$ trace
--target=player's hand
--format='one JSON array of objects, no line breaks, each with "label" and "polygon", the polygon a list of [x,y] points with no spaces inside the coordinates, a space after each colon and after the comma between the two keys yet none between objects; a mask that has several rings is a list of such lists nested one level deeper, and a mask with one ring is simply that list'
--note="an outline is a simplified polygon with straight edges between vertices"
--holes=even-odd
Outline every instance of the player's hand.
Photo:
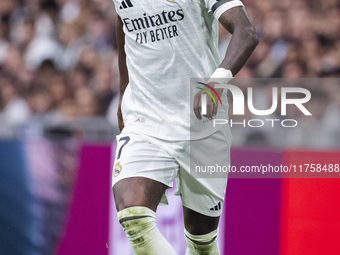
[{"label": "player's hand", "polygon": [[[216,116],[218,108],[218,103],[214,103],[219,101],[214,93],[210,89],[206,88],[210,93],[214,96],[215,102],[214,101],[208,93],[202,90],[201,90],[195,94],[194,99],[194,106],[193,104],[194,111],[196,118],[200,120],[204,117],[209,118],[207,119],[211,120]],[[206,107],[207,111],[205,115],[203,115],[201,111],[202,109],[202,94],[206,94],[207,102]],[[216,89],[216,92],[221,96],[223,92],[223,89]],[[213,86],[212,83],[209,83],[210,86]]]},{"label": "player's hand", "polygon": [[[195,115],[197,119],[201,120],[203,116],[211,120],[217,114],[218,102],[219,100],[221,104],[220,97],[223,93],[223,89],[215,89],[213,85],[220,83],[226,84],[233,78],[233,74],[230,70],[223,68],[217,68],[210,78],[207,84],[199,82],[198,83],[206,87],[200,89],[202,90],[195,94],[194,101],[194,107],[193,105]],[[202,96],[204,93],[207,100],[206,110],[206,114],[202,114],[201,110],[202,108]],[[218,97],[218,101],[216,97]]]},{"label": "player's hand", "polygon": [[121,109],[121,103],[122,101],[120,97],[119,102],[118,109],[117,111],[118,123],[120,131],[122,131],[124,127],[124,123],[122,114]]}]

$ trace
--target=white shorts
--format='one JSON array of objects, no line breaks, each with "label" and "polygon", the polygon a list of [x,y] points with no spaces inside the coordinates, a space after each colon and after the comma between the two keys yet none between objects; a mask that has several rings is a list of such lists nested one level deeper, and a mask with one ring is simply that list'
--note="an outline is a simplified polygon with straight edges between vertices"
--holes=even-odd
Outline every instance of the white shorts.
[{"label": "white shorts", "polygon": [[[206,171],[211,166],[230,166],[230,154],[231,136],[229,127],[227,128],[222,128],[215,133],[208,137],[203,139],[190,141],[170,141],[138,134],[124,130],[117,137],[117,143],[115,160],[113,172],[112,186],[122,179],[133,177],[143,177],[158,181],[172,188],[175,180],[177,189],[176,194],[181,196],[183,206],[207,216],[216,217],[221,215],[227,184],[227,172],[222,172],[213,174]],[[162,204],[167,204],[167,198],[165,193],[161,201]]]}]

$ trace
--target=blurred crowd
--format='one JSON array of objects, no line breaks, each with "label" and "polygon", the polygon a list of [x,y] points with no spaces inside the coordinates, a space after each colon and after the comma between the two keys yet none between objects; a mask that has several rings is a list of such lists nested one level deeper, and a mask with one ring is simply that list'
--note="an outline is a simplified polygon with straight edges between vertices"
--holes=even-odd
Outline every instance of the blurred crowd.
[{"label": "blurred crowd", "polygon": [[[118,131],[116,114],[118,98],[119,81],[115,32],[116,15],[113,2],[109,0],[0,0],[0,138],[26,133],[40,135],[45,126],[68,126],[71,130],[55,129],[56,133],[63,134],[76,129],[86,130],[86,134],[96,138],[112,138]],[[243,0],[260,38],[260,43],[249,61],[236,77],[251,78],[331,78],[340,76],[340,2],[336,0]],[[339,113],[339,109],[340,89],[339,85],[328,89],[324,86],[315,89],[317,94],[322,94],[327,108],[332,108],[332,112]],[[231,36],[221,28],[220,37],[220,50],[223,57]],[[247,140],[236,139],[236,145],[243,145]]]},{"label": "blurred crowd", "polygon": [[[101,126],[104,131],[115,132],[115,116],[114,101],[117,94],[119,78],[118,74],[115,41],[115,12],[113,3],[107,0],[88,1],[84,0],[75,1],[63,0],[0,0],[0,96],[1,122],[0,134],[9,135],[23,131],[17,129],[24,124],[30,123],[30,133],[41,133],[41,126],[48,125],[77,125],[82,127],[87,126]],[[75,120],[81,120],[79,124],[74,124]],[[96,121],[86,121],[95,118]]]},{"label": "blurred crowd", "polygon": [[248,64],[248,66],[241,75],[255,77],[279,77],[286,78],[317,77],[340,77],[340,2],[337,0],[287,0],[279,1],[269,0],[257,1],[245,0],[248,12],[254,24],[261,41]]},{"label": "blurred crowd", "polygon": [[[340,148],[340,81],[333,78],[340,78],[340,0],[286,0],[282,1],[266,0],[243,0],[260,38],[260,42],[247,64],[240,72],[237,77],[248,78],[283,78],[287,80],[268,82],[266,86],[258,82],[246,81],[243,90],[246,95],[246,88],[254,85],[254,102],[258,109],[269,109],[272,104],[272,95],[273,87],[284,86],[304,87],[311,91],[312,97],[306,106],[313,116],[306,116],[296,107],[290,107],[287,111],[287,117],[276,112],[271,116],[267,116],[267,119],[293,119],[298,121],[298,126],[294,128],[285,128],[278,124],[273,128],[267,124],[262,128],[239,127],[232,128],[235,146],[250,145],[260,146],[295,147],[328,148]],[[229,36],[224,32],[221,36],[222,40],[220,45],[227,44]],[[259,116],[255,116],[249,113],[243,118],[247,121],[251,119],[259,119]],[[311,78],[305,81],[297,80],[290,85],[289,79],[298,79],[301,78]],[[266,116],[260,116],[263,120]]]}]

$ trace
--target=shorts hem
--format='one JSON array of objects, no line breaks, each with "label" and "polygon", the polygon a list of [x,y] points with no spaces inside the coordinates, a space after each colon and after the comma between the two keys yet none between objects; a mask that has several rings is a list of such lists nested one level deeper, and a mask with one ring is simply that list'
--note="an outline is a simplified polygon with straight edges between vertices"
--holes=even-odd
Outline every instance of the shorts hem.
[{"label": "shorts hem", "polygon": [[198,209],[193,207],[195,206],[187,205],[182,201],[182,206],[183,206],[196,212],[209,217],[220,217],[223,211],[223,207],[221,210],[217,211],[208,211],[210,212],[204,211],[204,212],[200,210],[196,210]]}]

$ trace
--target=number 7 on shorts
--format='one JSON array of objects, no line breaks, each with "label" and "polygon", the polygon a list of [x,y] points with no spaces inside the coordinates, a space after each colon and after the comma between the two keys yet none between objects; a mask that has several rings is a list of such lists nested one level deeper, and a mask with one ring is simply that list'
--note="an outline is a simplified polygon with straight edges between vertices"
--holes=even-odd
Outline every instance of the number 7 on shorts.
[{"label": "number 7 on shorts", "polygon": [[121,137],[118,142],[123,141],[125,141],[121,147],[119,149],[117,157],[117,160],[120,158],[123,147],[130,141],[130,137],[128,136],[124,136],[126,137]]}]

